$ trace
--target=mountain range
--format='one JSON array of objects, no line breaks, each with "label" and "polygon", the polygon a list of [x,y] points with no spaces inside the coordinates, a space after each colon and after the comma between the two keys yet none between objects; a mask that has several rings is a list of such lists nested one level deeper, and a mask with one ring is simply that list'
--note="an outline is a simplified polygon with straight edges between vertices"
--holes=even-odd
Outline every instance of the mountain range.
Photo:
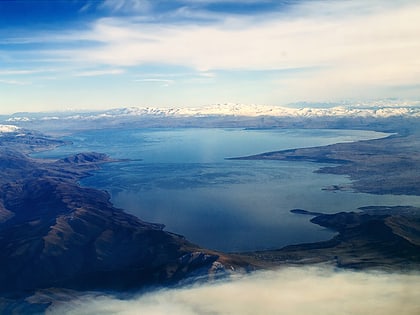
[{"label": "mountain range", "polygon": [[231,116],[254,117],[262,116],[283,117],[368,117],[383,118],[399,116],[412,117],[420,117],[420,106],[419,102],[395,102],[375,101],[377,102],[365,103],[337,104],[331,107],[311,107],[311,104],[295,104],[293,107],[261,105],[251,104],[253,105],[231,103],[219,104],[197,107],[131,107],[119,108],[101,111],[68,111],[49,113],[39,113],[35,115],[30,113],[16,113],[7,118],[6,121],[11,122],[22,122],[34,120],[71,120],[75,119],[90,120],[114,118],[150,116],[165,117],[195,117],[218,116]]}]

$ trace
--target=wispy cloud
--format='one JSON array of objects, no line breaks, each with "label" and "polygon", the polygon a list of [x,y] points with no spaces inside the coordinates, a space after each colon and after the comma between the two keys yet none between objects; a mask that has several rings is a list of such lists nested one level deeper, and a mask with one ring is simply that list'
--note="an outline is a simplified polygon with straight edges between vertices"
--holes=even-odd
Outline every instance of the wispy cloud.
[{"label": "wispy cloud", "polygon": [[83,71],[75,73],[74,76],[81,77],[103,76],[106,75],[116,75],[123,74],[125,71],[122,69],[106,69],[102,70],[95,70]]},{"label": "wispy cloud", "polygon": [[116,12],[129,13],[133,14],[134,13],[144,13],[149,11],[152,7],[152,3],[148,0],[105,0],[99,5],[99,9],[108,10],[115,13]]},{"label": "wispy cloud", "polygon": [[[216,3],[222,3],[220,2],[227,3],[238,3],[238,0],[179,0],[180,3],[203,3],[207,4]],[[275,3],[280,1],[266,0],[242,0],[239,2],[243,4],[256,3],[271,3],[269,2]]]},{"label": "wispy cloud", "polygon": [[150,78],[145,78],[143,79],[135,79],[132,81],[137,82],[146,82],[157,83],[161,83],[163,87],[164,86],[168,86],[174,83],[175,81],[170,79],[166,79]]},{"label": "wispy cloud", "polygon": [[20,86],[24,85],[28,85],[33,84],[30,82],[18,80],[16,80],[10,79],[12,80],[6,79],[0,79],[0,84],[15,85],[20,85]]},{"label": "wispy cloud", "polygon": [[6,69],[0,70],[0,75],[8,76],[13,75],[27,75],[43,73],[47,73],[56,72],[57,70],[49,68],[41,69],[37,68],[35,69]]},{"label": "wispy cloud", "polygon": [[[181,65],[205,71],[219,69],[282,69],[287,68],[318,67],[324,69],[306,78],[308,83],[323,82],[336,82],[341,79],[343,83],[374,84],[402,84],[420,81],[420,75],[418,71],[420,46],[420,27],[417,21],[420,14],[420,4],[394,9],[370,12],[360,15],[349,14],[349,16],[336,18],[348,6],[339,2],[328,2],[329,13],[324,12],[326,2],[316,2],[307,9],[308,15],[302,20],[297,12],[292,12],[288,19],[277,19],[273,16],[265,21],[247,23],[248,19],[228,19],[218,25],[182,25],[144,24],[118,19],[104,19],[96,22],[89,36],[102,45],[96,47],[62,51],[56,51],[57,55],[95,63],[117,66],[131,66],[149,63],[163,63]],[[317,4],[322,14],[316,14]]]},{"label": "wispy cloud", "polygon": [[103,295],[86,295],[72,302],[55,307],[50,308],[48,314],[102,314],[106,313],[117,314],[174,314],[190,315],[201,314],[271,314],[294,315],[308,314],[317,315],[336,314],[369,315],[389,315],[400,314],[411,315],[418,314],[420,307],[420,302],[417,296],[420,288],[420,278],[418,274],[413,275],[342,271],[334,271],[328,268],[303,268],[287,268],[277,271],[257,273],[251,276],[241,277],[235,280],[177,289],[162,290],[148,294],[141,295],[135,298],[119,299],[115,297]]},{"label": "wispy cloud", "polygon": [[36,73],[40,72],[41,71],[33,70],[0,70],[0,75],[24,75]]}]

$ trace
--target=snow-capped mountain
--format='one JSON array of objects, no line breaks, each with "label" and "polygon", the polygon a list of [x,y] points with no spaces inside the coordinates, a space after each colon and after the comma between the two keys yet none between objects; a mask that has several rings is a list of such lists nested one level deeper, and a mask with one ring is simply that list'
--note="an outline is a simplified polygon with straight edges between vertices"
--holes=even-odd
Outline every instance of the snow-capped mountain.
[{"label": "snow-capped mountain", "polygon": [[271,117],[295,117],[299,118],[324,117],[364,117],[369,118],[410,117],[420,117],[420,102],[396,102],[374,101],[376,102],[357,103],[337,105],[330,107],[311,107],[310,103],[292,107],[260,105],[253,105],[226,103],[199,107],[136,107],[120,108],[103,111],[91,112],[64,112],[51,114],[40,117],[34,118],[29,115],[13,115],[6,120],[9,122],[27,122],[33,120],[90,120],[119,118],[156,117],[164,118],[177,117],[181,118],[194,117],[208,117],[225,116],[248,117],[270,116]]},{"label": "snow-capped mountain", "polygon": [[11,133],[19,131],[20,129],[19,127],[12,125],[4,125],[0,124],[0,133]]}]

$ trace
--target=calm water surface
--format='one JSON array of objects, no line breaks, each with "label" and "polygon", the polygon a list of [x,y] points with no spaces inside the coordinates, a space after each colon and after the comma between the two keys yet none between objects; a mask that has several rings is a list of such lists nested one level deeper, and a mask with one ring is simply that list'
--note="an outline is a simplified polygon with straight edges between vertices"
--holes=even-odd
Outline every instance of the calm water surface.
[{"label": "calm water surface", "polygon": [[226,160],[225,158],[300,147],[308,147],[382,137],[386,134],[369,131],[339,130],[263,130],[215,129],[168,129],[98,130],[79,133],[67,138],[72,141],[72,145],[61,147],[53,151],[42,153],[43,157],[62,157],[76,152],[93,151],[106,153],[115,158],[133,159],[132,161],[106,164],[91,177],[83,179],[82,184],[109,191],[114,205],[147,221],[164,223],[167,230],[184,235],[193,242],[205,247],[226,251],[241,251],[276,248],[291,244],[329,239],[334,233],[309,222],[310,216],[291,214],[289,210],[295,208],[332,213],[340,211],[355,211],[359,206],[374,205],[420,205],[420,197],[383,195],[379,196],[348,191],[335,192],[322,190],[325,186],[349,184],[348,177],[314,173],[322,164],[303,162]]}]

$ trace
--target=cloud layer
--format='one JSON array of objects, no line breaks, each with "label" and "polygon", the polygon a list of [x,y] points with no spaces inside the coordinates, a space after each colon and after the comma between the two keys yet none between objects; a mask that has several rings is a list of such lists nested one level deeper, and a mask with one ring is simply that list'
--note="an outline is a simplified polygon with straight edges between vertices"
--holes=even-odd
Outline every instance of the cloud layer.
[{"label": "cloud layer", "polygon": [[[92,47],[53,51],[70,59],[120,66],[129,66],[152,62],[182,65],[199,69],[272,69],[316,67],[331,69],[338,67],[346,71],[354,68],[367,70],[381,82],[415,76],[418,80],[420,74],[412,67],[419,65],[420,31],[418,20],[420,5],[416,4],[394,7],[377,8],[374,1],[363,5],[357,0],[352,7],[346,2],[313,1],[296,6],[286,15],[280,12],[257,17],[222,15],[217,22],[209,24],[185,21],[181,23],[147,22],[137,18],[108,18],[100,19],[93,23],[90,31],[72,35],[72,38],[90,40],[101,45]],[[357,10],[362,10],[361,15]]]},{"label": "cloud layer", "polygon": [[420,84],[420,26],[418,19],[420,12],[420,4],[380,7],[376,1],[360,3],[313,1],[295,6],[286,15],[281,12],[255,17],[221,16],[218,22],[209,24],[191,23],[168,24],[164,23],[147,23],[133,19],[99,19],[90,31],[81,35],[100,44],[92,48],[61,51],[55,51],[54,55],[80,62],[108,66],[129,67],[147,64],[164,64],[180,66],[202,71],[231,71],[256,70],[260,71],[292,69],[300,69],[287,75],[280,75],[271,82],[277,91],[272,93],[276,98],[292,101],[307,99],[317,100],[354,97],[356,93],[363,97],[373,97],[387,89]]},{"label": "cloud layer", "polygon": [[[90,1],[74,15],[88,14],[89,18],[73,25],[67,21],[62,28],[55,24],[50,27],[7,31],[1,31],[5,45],[0,48],[0,58],[7,66],[0,73],[0,91],[3,97],[1,103],[23,107],[27,104],[56,103],[64,100],[72,108],[91,106],[99,109],[124,104],[129,106],[148,105],[198,105],[227,102],[283,104],[300,101],[339,101],[345,99],[359,100],[391,97],[418,99],[420,88],[420,25],[420,3],[414,0],[384,1],[374,0],[334,1],[324,0],[283,2],[265,1],[222,1],[216,0],[188,1],[108,0],[100,3]],[[154,78],[171,83],[150,86],[150,81],[138,79]],[[200,73],[211,73],[212,77],[203,77]]]},{"label": "cloud layer", "polygon": [[328,268],[310,267],[306,268],[287,268],[276,271],[261,272],[228,281],[177,289],[163,290],[150,293],[126,300],[104,295],[85,295],[72,302],[50,308],[47,314],[118,314],[122,315],[141,314],[180,314],[184,315],[207,314],[271,314],[294,315],[308,314],[317,315],[348,314],[393,315],[397,314],[414,315],[420,313],[420,302],[418,294],[420,290],[420,274],[412,275],[392,273],[337,271]]}]

